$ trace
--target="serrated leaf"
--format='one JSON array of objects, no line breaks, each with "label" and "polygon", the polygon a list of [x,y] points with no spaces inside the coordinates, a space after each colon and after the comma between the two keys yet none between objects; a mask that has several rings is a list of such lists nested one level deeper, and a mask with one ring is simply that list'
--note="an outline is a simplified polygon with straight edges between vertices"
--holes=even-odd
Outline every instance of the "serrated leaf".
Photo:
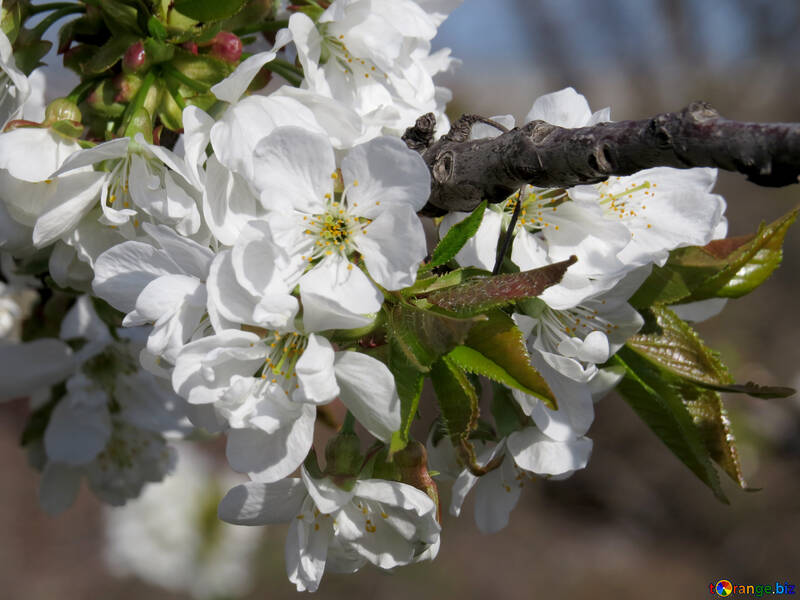
[{"label": "serrated leaf", "polygon": [[82,66],[82,70],[86,73],[95,74],[101,73],[109,69],[120,60],[126,51],[131,45],[140,39],[132,35],[114,35],[90,57]]},{"label": "serrated leaf", "polygon": [[176,0],[174,3],[174,9],[184,15],[202,22],[215,21],[230,18],[240,11],[248,0]]},{"label": "serrated leaf", "polygon": [[629,346],[655,363],[678,376],[700,383],[716,385],[725,385],[733,383],[731,376],[717,354],[708,349],[695,331],[672,311],[664,306],[654,306],[649,310],[657,327],[653,333],[640,333],[631,337],[628,342]]},{"label": "serrated leaf", "polygon": [[680,391],[683,402],[692,418],[694,424],[698,429],[711,458],[722,468],[724,472],[744,490],[748,487],[744,479],[728,415],[719,393],[708,389],[704,389],[689,382],[683,382]]},{"label": "serrated leaf", "polygon": [[14,57],[17,67],[26,75],[30,75],[32,71],[43,64],[41,60],[50,50],[52,46],[52,42],[45,40],[30,39],[23,44],[19,43],[14,49]]},{"label": "serrated leaf", "polygon": [[625,368],[625,375],[616,389],[637,414],[669,449],[702,481],[709,487],[720,501],[728,503],[721,487],[718,475],[712,463],[710,453],[699,430],[692,421],[692,417],[676,391],[668,385],[661,371],[631,349],[623,348],[613,357],[613,361]]},{"label": "serrated leaf", "polygon": [[647,332],[631,336],[627,345],[658,365],[678,376],[689,380],[703,387],[714,390],[736,393],[743,393],[762,398],[778,398],[793,395],[794,389],[786,387],[762,386],[752,382],[745,384],[735,384],[727,369],[717,353],[706,347],[696,331],[668,308],[661,306],[653,306],[645,315],[652,316],[652,322]]},{"label": "serrated leaf", "polygon": [[462,221],[451,227],[443,239],[437,245],[432,254],[429,267],[434,267],[445,264],[454,258],[467,242],[471,238],[475,235],[482,221],[487,202],[484,200],[469,216]]},{"label": "serrated leaf", "polygon": [[505,386],[497,383],[493,383],[493,397],[491,405],[491,411],[494,419],[498,434],[502,437],[506,437],[512,433],[519,430],[524,427],[528,419],[521,410],[518,403],[514,399],[509,389]]},{"label": "serrated leaf", "polygon": [[[464,344],[486,360],[476,360],[468,364],[467,369],[487,376],[501,383],[505,383],[540,399],[551,408],[558,408],[554,394],[544,379],[532,365],[523,334],[509,316],[498,309],[487,314],[488,320],[474,324]],[[466,353],[461,351],[462,359]],[[484,368],[485,373],[478,370]],[[471,354],[470,358],[477,358]]]},{"label": "serrated leaf", "polygon": [[426,295],[425,299],[432,304],[447,311],[464,316],[484,313],[489,310],[507,305],[512,302],[538,296],[547,288],[560,282],[568,267],[576,262],[577,258],[573,256],[569,259],[540,268],[522,272],[497,275],[472,279],[458,285]]},{"label": "serrated leaf", "polygon": [[761,226],[756,234],[713,241],[704,247],[693,246],[674,250],[664,267],[655,267],[650,276],[631,298],[630,303],[637,308],[645,308],[655,304],[670,304],[680,302],[689,302],[717,297],[738,298],[752,291],[764,282],[780,264],[782,257],[782,244],[789,226],[796,220],[798,210],[794,210],[770,224]]},{"label": "serrated leaf", "polygon": [[470,433],[477,427],[479,414],[478,407],[478,396],[468,378],[448,357],[444,356],[435,362],[431,368],[431,377],[441,415],[442,424],[445,428],[450,439],[454,445],[458,445],[460,441],[467,441]]},{"label": "serrated leaf", "polygon": [[482,316],[467,318],[459,318],[440,314],[407,304],[397,304],[387,309],[387,336],[395,342],[406,358],[418,371],[427,372],[432,364],[440,357],[448,353],[455,347],[464,343],[471,328],[477,323],[486,319]]},{"label": "serrated leaf", "polygon": [[417,411],[422,390],[424,378],[421,372],[407,359],[405,354],[395,341],[389,341],[388,366],[394,377],[401,406],[401,425],[399,430],[393,433],[389,448],[390,456],[405,447],[408,442],[410,429]]}]

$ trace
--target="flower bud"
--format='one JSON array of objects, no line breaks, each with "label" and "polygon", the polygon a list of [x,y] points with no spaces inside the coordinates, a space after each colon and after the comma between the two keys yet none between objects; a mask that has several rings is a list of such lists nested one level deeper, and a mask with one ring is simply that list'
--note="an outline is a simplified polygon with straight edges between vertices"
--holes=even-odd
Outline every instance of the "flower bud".
[{"label": "flower bud", "polygon": [[340,432],[328,442],[325,451],[326,463],[325,474],[330,476],[334,479],[338,477],[343,478],[355,477],[360,470],[363,463],[363,457],[360,450],[360,441],[357,435],[351,432]]},{"label": "flower bud", "polygon": [[80,123],[82,119],[81,111],[75,103],[65,98],[60,98],[52,101],[46,108],[44,125],[49,125],[57,121],[67,120]]},{"label": "flower bud", "polygon": [[440,509],[437,485],[428,472],[427,463],[427,452],[425,446],[418,441],[411,440],[404,449],[395,453],[394,460],[400,471],[402,482],[410,485],[426,493],[434,502],[437,508],[437,521],[440,521]]},{"label": "flower bud", "polygon": [[134,139],[137,133],[141,133],[148,143],[153,143],[153,128],[151,115],[146,108],[139,108],[132,116],[128,124],[123,133],[124,136]]},{"label": "flower bud", "polygon": [[111,80],[104,79],[94,88],[87,98],[86,102],[90,108],[91,113],[112,119],[120,116],[124,113],[125,105],[116,99],[117,92],[112,84]]},{"label": "flower bud", "polygon": [[210,54],[216,58],[232,64],[238,62],[241,56],[243,46],[241,40],[233,33],[224,31],[217,34],[213,39],[211,43]]},{"label": "flower bud", "polygon": [[128,47],[124,54],[122,62],[123,70],[127,73],[133,73],[141,71],[145,69],[149,66],[143,42],[140,40]]},{"label": "flower bud", "polygon": [[188,51],[195,56],[198,55],[198,46],[196,42],[192,41],[182,43],[181,46],[182,48]]},{"label": "flower bud", "polygon": [[141,86],[142,80],[139,76],[131,73],[119,73],[113,80],[113,86],[116,93],[114,97],[114,101],[124,103],[130,102],[135,96]]}]

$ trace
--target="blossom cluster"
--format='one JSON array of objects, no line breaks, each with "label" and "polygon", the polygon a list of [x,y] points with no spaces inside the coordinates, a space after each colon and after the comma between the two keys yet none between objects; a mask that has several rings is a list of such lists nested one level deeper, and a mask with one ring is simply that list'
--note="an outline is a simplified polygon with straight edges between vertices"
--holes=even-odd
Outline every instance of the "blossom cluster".
[{"label": "blossom cluster", "polygon": [[[41,472],[40,503],[51,514],[69,508],[84,477],[99,499],[116,506],[139,496],[146,484],[171,477],[176,457],[173,440],[208,434],[225,436],[227,464],[250,480],[231,488],[219,504],[219,518],[238,525],[290,524],[286,546],[286,573],[299,590],[316,591],[325,570],[350,573],[369,563],[384,570],[436,557],[441,531],[436,483],[454,479],[450,512],[457,516],[467,495],[475,487],[475,520],[485,533],[504,528],[526,480],[568,477],[589,463],[594,405],[623,375],[607,362],[644,323],[628,301],[656,265],[663,266],[674,248],[703,245],[726,234],[725,202],[712,192],[715,170],[658,168],[569,190],[526,187],[485,211],[476,232],[449,262],[449,270],[493,271],[500,242],[516,212],[511,250],[502,265],[505,272],[537,270],[576,257],[559,282],[505,312],[524,341],[525,367],[540,375],[552,402],[521,385],[498,383],[509,419],[497,419],[492,437],[456,439],[433,426],[425,451],[407,440],[412,414],[394,364],[381,349],[389,346],[384,325],[408,305],[429,253],[420,213],[428,199],[432,177],[423,159],[399,138],[424,112],[435,114],[439,136],[448,129],[444,109],[450,94],[432,78],[455,64],[447,50],[431,52],[431,39],[458,0],[336,0],[323,10],[293,11],[269,50],[249,55],[210,87],[214,107],[187,102],[180,115],[181,137],[173,149],[158,143],[147,108],[133,106],[123,129],[103,140],[67,135],[65,123],[81,122],[79,107],[67,98],[50,103],[43,123],[19,120],[30,81],[16,68],[7,39],[0,37],[5,96],[16,100],[0,136],[0,250],[6,283],[0,283],[0,399],[30,397],[33,416],[24,444]],[[610,120],[608,109],[592,113],[585,98],[570,88],[537,98],[524,121],[543,120],[566,128]],[[338,400],[348,409],[345,425],[329,446],[321,469],[314,448],[315,431]],[[60,322],[55,330],[20,334],[37,294],[42,307],[55,306]],[[261,74],[284,63],[303,75],[298,85],[272,85],[261,93],[248,93]],[[722,307],[716,300],[679,306],[681,317],[696,320]],[[470,215],[451,212],[437,223],[441,238]],[[475,138],[500,134],[492,125],[476,125]],[[513,117],[500,115],[491,121],[513,128]]]}]

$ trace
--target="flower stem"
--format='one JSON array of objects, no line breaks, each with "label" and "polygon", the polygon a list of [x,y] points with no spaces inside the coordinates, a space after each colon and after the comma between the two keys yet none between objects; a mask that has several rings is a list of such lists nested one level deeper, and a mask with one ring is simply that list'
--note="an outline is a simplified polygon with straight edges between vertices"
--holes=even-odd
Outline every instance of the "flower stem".
[{"label": "flower stem", "polygon": [[145,77],[133,100],[126,109],[124,114],[120,131],[124,132],[126,129],[133,115],[137,113],[139,109],[143,107],[149,91],[155,81],[156,75],[154,71],[150,70]]},{"label": "flower stem", "polygon": [[161,65],[161,66],[164,73],[190,88],[196,91],[203,93],[208,92],[209,88],[206,84],[195,80],[187,76],[168,62]]},{"label": "flower stem", "polygon": [[265,64],[264,67],[287,80],[290,84],[298,88],[302,81],[304,76],[302,71],[287,61],[277,58]]}]

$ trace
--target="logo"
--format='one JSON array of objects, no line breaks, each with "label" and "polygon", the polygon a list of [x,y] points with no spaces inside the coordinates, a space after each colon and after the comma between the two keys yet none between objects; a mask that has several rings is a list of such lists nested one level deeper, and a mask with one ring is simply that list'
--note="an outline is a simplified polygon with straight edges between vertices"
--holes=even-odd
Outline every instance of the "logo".
[{"label": "logo", "polygon": [[726,580],[721,580],[716,583],[715,587],[715,591],[718,596],[725,597],[729,596],[733,591],[733,586],[730,581]]}]

